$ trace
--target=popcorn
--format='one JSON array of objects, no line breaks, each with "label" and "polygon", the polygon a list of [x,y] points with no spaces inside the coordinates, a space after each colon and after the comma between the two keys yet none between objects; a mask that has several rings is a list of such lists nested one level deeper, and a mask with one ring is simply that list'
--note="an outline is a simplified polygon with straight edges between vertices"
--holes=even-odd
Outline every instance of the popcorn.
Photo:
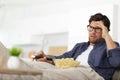
[{"label": "popcorn", "polygon": [[73,67],[77,67],[78,66],[80,62],[75,61],[73,58],[61,58],[63,59],[58,59],[54,60],[54,62],[56,66],[57,67],[63,69],[65,69]]}]

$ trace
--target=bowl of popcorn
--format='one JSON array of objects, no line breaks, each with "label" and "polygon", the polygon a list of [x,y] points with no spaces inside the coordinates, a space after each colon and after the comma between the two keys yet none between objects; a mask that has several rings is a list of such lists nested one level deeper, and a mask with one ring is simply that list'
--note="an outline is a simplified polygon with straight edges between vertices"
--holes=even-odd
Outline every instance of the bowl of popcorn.
[{"label": "bowl of popcorn", "polygon": [[63,59],[58,59],[54,60],[55,66],[61,69],[65,69],[79,66],[80,62],[75,61],[73,58],[61,58]]}]

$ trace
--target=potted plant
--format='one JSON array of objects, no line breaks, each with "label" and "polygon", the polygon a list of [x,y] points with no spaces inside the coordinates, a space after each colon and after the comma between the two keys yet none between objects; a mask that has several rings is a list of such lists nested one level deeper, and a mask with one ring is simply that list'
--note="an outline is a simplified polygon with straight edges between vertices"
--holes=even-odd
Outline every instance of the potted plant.
[{"label": "potted plant", "polygon": [[10,56],[8,60],[7,67],[11,69],[14,69],[19,68],[20,64],[19,54],[20,55],[22,51],[22,49],[17,47],[11,47],[13,48],[9,48],[9,54]]},{"label": "potted plant", "polygon": [[17,57],[21,54],[22,50],[21,48],[13,47],[9,49],[9,52],[10,56],[16,56]]}]

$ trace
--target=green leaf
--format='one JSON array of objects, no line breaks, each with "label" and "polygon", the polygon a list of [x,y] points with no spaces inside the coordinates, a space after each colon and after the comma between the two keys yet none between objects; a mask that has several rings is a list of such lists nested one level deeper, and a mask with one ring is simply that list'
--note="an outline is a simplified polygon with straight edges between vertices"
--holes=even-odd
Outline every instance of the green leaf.
[{"label": "green leaf", "polygon": [[9,49],[9,52],[11,56],[19,56],[22,51],[22,49],[15,47],[13,47]]}]

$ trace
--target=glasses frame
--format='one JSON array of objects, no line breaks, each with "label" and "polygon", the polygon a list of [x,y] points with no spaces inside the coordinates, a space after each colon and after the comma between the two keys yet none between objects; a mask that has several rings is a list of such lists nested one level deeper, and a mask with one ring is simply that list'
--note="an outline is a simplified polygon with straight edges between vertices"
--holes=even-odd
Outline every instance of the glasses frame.
[{"label": "glasses frame", "polygon": [[87,29],[90,33],[91,32],[94,30],[94,31],[99,33],[100,31],[101,33],[102,29],[98,27],[94,27],[89,25],[87,25]]}]

